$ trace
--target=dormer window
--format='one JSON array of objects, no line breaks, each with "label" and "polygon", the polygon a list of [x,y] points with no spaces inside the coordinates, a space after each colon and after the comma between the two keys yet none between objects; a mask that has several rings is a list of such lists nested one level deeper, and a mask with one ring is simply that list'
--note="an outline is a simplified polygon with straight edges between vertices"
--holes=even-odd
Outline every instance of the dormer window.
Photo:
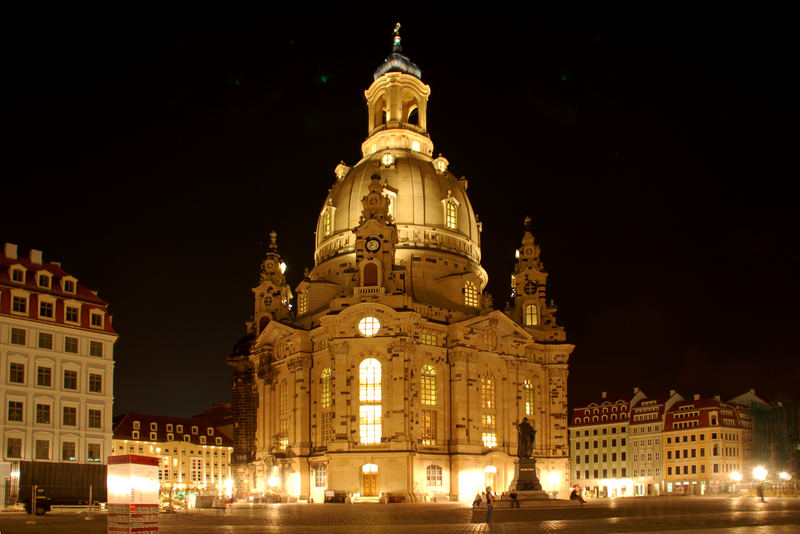
[{"label": "dormer window", "polygon": [[442,174],[446,172],[449,165],[449,161],[440,154],[439,157],[433,160],[432,163],[438,174]]},{"label": "dormer window", "polygon": [[321,228],[324,237],[332,235],[333,231],[333,220],[335,209],[335,207],[331,205],[329,200],[329,204],[326,206],[322,215]]},{"label": "dormer window", "polygon": [[206,436],[200,436],[200,442],[201,444],[205,444],[206,442]]},{"label": "dormer window", "polygon": [[137,440],[139,439],[139,431],[137,430],[133,430],[131,435],[132,439]]},{"label": "dormer window", "polygon": [[40,287],[47,288],[51,288],[51,275],[44,273],[40,273],[37,277],[37,285]]},{"label": "dormer window", "polygon": [[141,425],[140,421],[133,421],[133,426],[132,424],[133,429],[137,430],[140,429]]},{"label": "dormer window", "polygon": [[24,283],[25,277],[25,273],[24,269],[20,268],[11,268],[11,277],[12,281],[20,283]]},{"label": "dormer window", "polygon": [[151,422],[150,425],[150,430],[153,431],[157,431],[158,425],[156,422]]},{"label": "dormer window", "polygon": [[80,308],[77,306],[72,306],[68,304],[65,307],[65,321],[72,323],[78,323],[80,315]]},{"label": "dormer window", "polygon": [[192,426],[191,431],[191,433],[197,435],[199,431],[199,428],[196,426]]},{"label": "dormer window", "polygon": [[74,294],[76,291],[76,281],[73,279],[62,279],[62,286],[64,292]]},{"label": "dormer window", "polygon": [[183,425],[179,424],[176,427],[176,432],[179,433],[183,433]]},{"label": "dormer window", "polygon": [[215,444],[218,445],[222,445],[222,438],[220,437],[216,437],[215,440]]},{"label": "dormer window", "polygon": [[41,318],[52,319],[54,316],[54,309],[55,303],[51,301],[46,301],[42,300],[39,304],[39,317]]},{"label": "dormer window", "polygon": [[445,226],[450,229],[456,229],[457,225],[457,209],[455,204],[451,202],[447,202],[446,205],[445,222]]},{"label": "dormer window", "polygon": [[208,427],[207,429],[207,433],[209,436],[213,436],[214,435],[214,431],[213,427]]},{"label": "dormer window", "polygon": [[157,432],[150,432],[150,441],[157,441]]},{"label": "dormer window", "polygon": [[452,191],[447,191],[447,197],[442,200],[444,222],[444,226],[448,229],[452,230],[456,230],[458,226],[458,208],[460,203],[452,195]]},{"label": "dormer window", "polygon": [[183,439],[184,442],[190,442],[191,440],[191,436],[188,434],[184,434]]},{"label": "dormer window", "polygon": [[167,425],[166,423],[166,428],[167,432],[172,432],[173,430],[173,424],[169,423]]},{"label": "dormer window", "polygon": [[92,327],[96,327],[101,328],[103,327],[103,322],[104,316],[102,312],[92,311],[90,317],[90,323]]}]

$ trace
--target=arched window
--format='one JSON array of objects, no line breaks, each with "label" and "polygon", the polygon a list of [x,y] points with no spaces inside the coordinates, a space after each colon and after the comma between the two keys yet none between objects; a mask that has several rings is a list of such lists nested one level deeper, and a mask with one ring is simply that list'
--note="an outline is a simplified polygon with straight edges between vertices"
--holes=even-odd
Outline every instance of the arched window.
[{"label": "arched window", "polygon": [[333,440],[334,436],[333,429],[333,422],[334,418],[333,407],[333,370],[329,367],[323,369],[320,378],[320,394],[319,398],[320,414],[320,432],[319,436],[322,443],[327,443]]},{"label": "arched window", "polygon": [[482,440],[484,447],[493,448],[497,446],[496,419],[496,411],[495,380],[492,374],[488,373],[487,375],[481,377],[481,394],[482,416]]},{"label": "arched window", "polygon": [[378,266],[374,263],[370,262],[365,265],[363,271],[363,286],[378,286]]},{"label": "arched window", "polygon": [[457,207],[455,203],[451,201],[445,202],[445,225],[448,229],[455,230],[457,227]]},{"label": "arched window", "polygon": [[537,306],[533,304],[525,305],[525,326],[534,326],[538,325],[538,317]]},{"label": "arched window", "polygon": [[429,465],[426,469],[426,480],[428,486],[442,486],[442,468],[437,465]]},{"label": "arched window", "polygon": [[298,314],[302,315],[303,314],[307,313],[308,309],[308,299],[307,295],[305,291],[298,293]]},{"label": "arched window", "polygon": [[381,418],[381,402],[382,398],[381,381],[381,364],[376,358],[367,358],[360,363],[359,370],[359,388],[360,442],[366,444],[380,443],[382,429]]},{"label": "arched window", "polygon": [[468,306],[477,307],[479,306],[479,295],[477,286],[473,282],[468,280],[464,285],[464,304]]},{"label": "arched window", "polygon": [[321,374],[320,403],[320,408],[330,408],[332,405],[332,390],[333,374],[331,368],[325,368]]},{"label": "arched window", "polygon": [[436,387],[436,371],[434,367],[430,365],[424,365],[421,370],[421,400],[422,404],[435,406],[437,404]]},{"label": "arched window", "polygon": [[527,415],[533,415],[533,401],[534,397],[533,392],[533,384],[528,380],[523,381],[523,393],[524,413]]},{"label": "arched window", "polygon": [[286,449],[288,445],[288,386],[286,380],[283,380],[279,387],[279,430],[278,435],[279,444],[281,449]]}]

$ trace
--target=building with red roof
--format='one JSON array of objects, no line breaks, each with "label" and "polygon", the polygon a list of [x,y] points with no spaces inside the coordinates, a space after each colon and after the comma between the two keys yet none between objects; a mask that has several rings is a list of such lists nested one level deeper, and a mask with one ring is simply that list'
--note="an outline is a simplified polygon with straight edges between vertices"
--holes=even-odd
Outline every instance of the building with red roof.
[{"label": "building with red roof", "polygon": [[159,457],[159,478],[162,489],[187,490],[197,490],[215,496],[230,495],[232,486],[230,465],[233,449],[233,441],[210,421],[202,417],[184,418],[134,413],[127,413],[116,417],[114,421],[113,454],[137,454]]},{"label": "building with red roof", "polygon": [[41,251],[31,249],[27,257],[19,255],[17,245],[6,243],[0,255],[0,370],[0,403],[3,411],[0,420],[0,458],[13,464],[27,460],[58,462],[105,463],[111,449],[113,386],[113,349],[118,336],[113,327],[107,303],[57,262],[45,262]]}]

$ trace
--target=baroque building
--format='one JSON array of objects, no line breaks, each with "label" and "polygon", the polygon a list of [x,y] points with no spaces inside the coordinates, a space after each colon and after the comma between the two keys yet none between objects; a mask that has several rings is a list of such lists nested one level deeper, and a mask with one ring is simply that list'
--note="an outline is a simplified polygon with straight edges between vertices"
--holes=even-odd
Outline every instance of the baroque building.
[{"label": "baroque building", "polygon": [[18,470],[20,461],[38,461],[103,464],[111,453],[113,386],[113,348],[118,336],[112,326],[107,303],[55,261],[44,262],[41,250],[31,250],[28,257],[19,256],[17,245],[6,243],[0,257],[0,380],[0,400],[2,407],[0,426],[1,459],[9,464],[12,476]]},{"label": "baroque building", "polygon": [[334,168],[335,179],[321,207],[316,228],[314,266],[295,289],[296,307],[286,279],[274,232],[254,294],[254,314],[245,337],[226,360],[233,367],[234,457],[232,466],[236,497],[270,493],[282,499],[419,501],[424,500],[470,500],[488,485],[498,492],[507,491],[514,477],[518,422],[527,417],[537,432],[534,454],[545,491],[566,490],[569,479],[567,424],[567,361],[573,349],[555,318],[555,304],[547,299],[547,276],[527,218],[512,278],[512,301],[504,312],[493,308],[490,296],[482,294],[489,278],[481,263],[481,226],[467,194],[468,182],[451,174],[447,158],[434,156],[434,145],[427,129],[427,105],[431,90],[422,80],[421,70],[404,55],[396,28],[392,53],[375,72],[372,85],[365,91],[368,135],[361,145],[363,158],[352,166],[341,163]]}]

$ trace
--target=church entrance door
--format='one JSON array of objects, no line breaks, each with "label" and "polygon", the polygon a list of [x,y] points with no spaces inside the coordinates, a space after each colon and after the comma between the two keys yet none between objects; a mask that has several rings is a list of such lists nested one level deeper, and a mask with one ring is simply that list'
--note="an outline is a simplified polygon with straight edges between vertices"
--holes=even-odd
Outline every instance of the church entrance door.
[{"label": "church entrance door", "polygon": [[377,473],[363,473],[363,496],[378,496],[377,485]]}]

